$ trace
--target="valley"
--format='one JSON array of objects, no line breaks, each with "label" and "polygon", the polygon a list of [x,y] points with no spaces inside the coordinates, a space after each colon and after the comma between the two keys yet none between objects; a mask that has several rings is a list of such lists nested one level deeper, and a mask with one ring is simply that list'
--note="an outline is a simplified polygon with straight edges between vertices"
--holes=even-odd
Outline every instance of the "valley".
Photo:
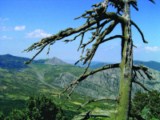
[{"label": "valley", "polygon": [[[10,55],[1,55],[0,58],[0,111],[3,111],[6,115],[12,110],[16,108],[21,109],[25,106],[26,102],[30,96],[35,96],[44,94],[45,95],[53,97],[54,100],[57,105],[62,107],[70,116],[68,117],[72,118],[76,114],[84,114],[87,110],[91,110],[95,113],[102,113],[107,110],[112,111],[113,108],[115,108],[115,104],[109,102],[109,103],[102,101],[99,103],[93,103],[83,108],[79,111],[77,111],[77,108],[86,101],[92,99],[98,99],[109,98],[116,99],[118,91],[119,82],[119,69],[110,69],[106,71],[101,72],[91,76],[81,83],[79,85],[75,90],[70,100],[67,99],[66,95],[62,95],[59,100],[58,94],[60,94],[72,80],[74,80],[84,72],[84,68],[81,66],[75,66],[62,61],[57,58],[54,58],[50,60],[34,60],[31,64],[27,65],[24,64],[28,58],[23,58]],[[149,69],[153,76],[154,80],[150,80],[146,77],[140,80],[147,88],[160,91],[160,72],[157,70]],[[105,64],[98,63],[91,65],[90,70],[95,69],[100,66]],[[142,91],[144,90],[137,85],[134,85],[133,89],[133,94],[138,90]],[[75,116],[75,120],[81,119]],[[137,64],[144,63],[142,62],[138,62]]]}]

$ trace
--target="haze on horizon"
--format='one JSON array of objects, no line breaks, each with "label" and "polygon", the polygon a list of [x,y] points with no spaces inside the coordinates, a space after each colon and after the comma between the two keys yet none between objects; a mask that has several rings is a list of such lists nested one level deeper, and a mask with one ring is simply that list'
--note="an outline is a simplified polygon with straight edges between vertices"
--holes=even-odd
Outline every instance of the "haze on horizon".
[{"label": "haze on horizon", "polygon": [[[11,54],[17,56],[27,57],[31,58],[35,52],[26,53],[21,51],[27,48],[35,42],[40,40],[42,38],[49,36],[69,27],[77,27],[84,23],[82,19],[78,20],[73,19],[81,15],[85,10],[89,10],[92,4],[100,2],[102,0],[91,0],[93,1],[77,0],[42,0],[0,0],[0,54]],[[159,20],[160,22],[160,16],[156,14],[160,11],[160,1],[156,1],[156,5],[150,4],[147,1],[139,0],[139,12],[133,10],[131,16],[132,14],[132,19],[136,21],[143,31],[146,38],[149,42],[148,44],[143,44],[141,37],[133,27],[133,35],[134,45],[138,47],[134,49],[134,59],[137,60],[148,61],[152,60],[160,62],[160,27]],[[54,56],[64,60],[77,60],[81,54],[77,50],[79,43],[78,38],[75,42],[67,44],[60,42],[51,47],[50,55],[46,55],[47,49],[36,58],[41,59],[51,58]],[[93,61],[111,62],[115,62],[120,61],[120,54],[121,46],[120,40],[117,39],[101,46],[98,51]],[[113,34],[121,33],[118,26],[116,30]],[[91,36],[87,35],[86,40]]]}]

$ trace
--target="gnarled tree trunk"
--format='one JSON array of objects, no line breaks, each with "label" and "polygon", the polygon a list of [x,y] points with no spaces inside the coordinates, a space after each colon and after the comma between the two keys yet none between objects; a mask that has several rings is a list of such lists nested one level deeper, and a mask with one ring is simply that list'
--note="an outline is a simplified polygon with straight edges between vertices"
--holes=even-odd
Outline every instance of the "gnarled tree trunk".
[{"label": "gnarled tree trunk", "polygon": [[119,93],[119,102],[118,111],[116,119],[119,120],[128,120],[129,118],[130,100],[131,95],[132,75],[133,60],[132,45],[133,47],[131,32],[130,15],[130,7],[128,1],[129,0],[125,0],[124,17],[126,20],[127,21],[123,24],[122,25],[122,32],[123,36],[122,43],[122,58],[120,66],[121,72],[120,84]]}]

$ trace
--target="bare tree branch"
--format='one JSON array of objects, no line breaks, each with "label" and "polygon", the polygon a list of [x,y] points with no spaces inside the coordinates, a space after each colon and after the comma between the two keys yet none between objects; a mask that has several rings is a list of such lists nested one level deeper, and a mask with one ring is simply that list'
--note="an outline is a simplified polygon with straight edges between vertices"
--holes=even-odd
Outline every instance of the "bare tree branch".
[{"label": "bare tree branch", "polygon": [[121,38],[122,40],[123,36],[121,35],[114,35],[116,36],[112,36],[103,40],[101,43],[103,43],[110,40],[118,38]]},{"label": "bare tree branch", "polygon": [[25,64],[29,64],[34,60],[36,56],[40,54],[47,45],[46,43],[45,45],[43,45],[40,49],[29,61],[25,62]]},{"label": "bare tree branch", "polygon": [[93,45],[91,50],[88,52],[84,61],[84,63],[85,65],[87,61],[88,63],[88,59],[89,61],[91,58],[91,61],[94,56],[97,49],[104,38],[105,36],[112,32],[115,27],[118,23],[117,21],[113,21],[103,32],[99,35],[96,41]]},{"label": "bare tree branch", "polygon": [[133,69],[136,70],[148,71],[148,67],[141,65],[135,65],[134,64]]},{"label": "bare tree branch", "polygon": [[[80,44],[78,50],[81,48],[85,49],[85,47],[95,40],[100,33],[103,28],[106,24],[111,22],[113,20],[106,20],[98,26],[94,27],[91,28],[93,29],[86,29],[85,33],[86,32],[90,30],[94,30],[97,29],[96,32],[93,32],[92,35],[91,39],[86,43]],[[100,30],[99,31],[99,29],[100,29]],[[98,32],[97,33],[97,31],[98,31]],[[83,51],[84,51],[84,50],[83,49]],[[82,51],[82,53],[83,53],[83,52]]]},{"label": "bare tree branch", "polygon": [[[109,69],[114,68],[118,68],[119,67],[119,63],[117,64],[113,64],[107,65],[95,70],[89,72],[81,75],[80,77],[72,82],[61,94],[63,94],[63,93],[68,91],[73,91],[74,88],[75,90],[75,86],[77,86],[80,82],[84,80],[88,77],[98,72]],[[70,95],[71,95],[72,92],[70,92],[69,96]]]},{"label": "bare tree branch", "polygon": [[131,21],[131,25],[132,25],[137,29],[141,36],[144,43],[148,43],[145,39],[143,32],[141,30],[135,22]]},{"label": "bare tree branch", "polygon": [[[98,12],[97,14],[96,12],[96,18],[94,18],[95,16],[91,16],[91,18],[93,17],[93,19],[90,19],[83,25],[77,28],[68,28],[59,32],[56,34],[49,37],[44,38],[39,42],[35,43],[27,49],[25,51],[29,52],[30,51],[37,49],[40,49],[32,58],[30,61],[30,62],[44,49],[47,45],[51,45],[55,43],[55,42],[63,39],[74,34],[79,34],[75,36],[72,41],[76,39],[77,37],[82,35],[82,37],[81,42],[83,39],[85,31],[86,32],[93,29],[99,29],[99,25],[97,23],[103,20],[107,20],[108,21],[113,20],[117,21],[121,23],[125,21],[125,19],[121,16],[120,16],[113,12],[107,12],[109,13],[104,12],[103,13],[102,12],[100,16]],[[92,27],[94,28],[91,27],[95,25],[97,25],[97,27],[96,28]],[[102,23],[102,26],[106,24],[104,23],[106,22]],[[64,42],[68,42],[67,40]]]},{"label": "bare tree branch", "polygon": [[140,86],[145,90],[149,92],[152,92],[147,88],[143,85],[143,84],[138,81],[135,80],[135,78],[132,82],[139,85]]},{"label": "bare tree branch", "polygon": [[[133,68],[134,70],[139,72],[139,73],[144,79],[144,74],[143,76],[141,72],[142,70],[146,76],[147,76],[147,78],[151,80],[154,79],[151,72],[149,72],[148,68],[144,66],[140,65],[141,66],[135,66],[134,64]],[[141,71],[140,71],[140,70],[141,70]]]},{"label": "bare tree branch", "polygon": [[154,4],[155,4],[155,0],[148,0],[151,2]]},{"label": "bare tree branch", "polygon": [[[83,74],[85,74],[87,72],[93,58],[99,46],[105,37],[106,35],[110,34],[118,23],[117,21],[112,21],[110,25],[100,34],[98,36],[95,43],[93,45],[91,49],[87,49],[87,51],[85,57],[81,58],[78,62],[84,60],[83,64],[86,64],[88,61],[88,64]],[[82,48],[85,46],[80,47]]]}]

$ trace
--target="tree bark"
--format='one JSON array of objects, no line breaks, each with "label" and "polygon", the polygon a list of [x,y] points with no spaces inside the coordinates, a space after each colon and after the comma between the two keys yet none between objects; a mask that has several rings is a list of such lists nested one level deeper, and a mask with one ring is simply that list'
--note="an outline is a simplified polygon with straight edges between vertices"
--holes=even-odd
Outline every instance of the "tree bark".
[{"label": "tree bark", "polygon": [[120,66],[121,72],[120,84],[119,93],[119,99],[118,112],[116,118],[116,120],[128,120],[129,118],[130,103],[131,95],[132,82],[132,78],[133,70],[132,72],[133,62],[133,53],[132,49],[133,45],[131,33],[130,13],[130,7],[128,1],[129,0],[124,0],[124,15],[123,15],[126,20],[127,21],[123,24],[122,25],[122,32],[123,36],[122,41],[122,58]]}]

